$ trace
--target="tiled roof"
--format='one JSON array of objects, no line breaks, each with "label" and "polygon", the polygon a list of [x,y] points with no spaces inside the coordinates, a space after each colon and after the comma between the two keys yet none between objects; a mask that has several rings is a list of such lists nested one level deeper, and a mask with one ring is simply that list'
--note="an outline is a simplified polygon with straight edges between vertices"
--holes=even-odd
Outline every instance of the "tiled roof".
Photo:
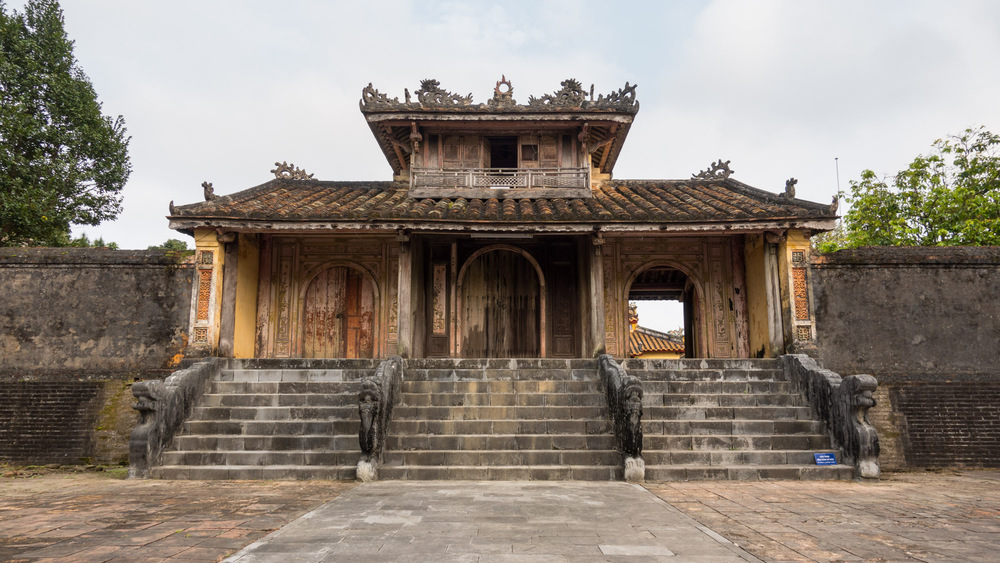
[{"label": "tiled roof", "polygon": [[592,198],[556,198],[508,199],[410,198],[407,184],[390,182],[339,182],[276,179],[259,186],[209,201],[172,207],[170,218],[179,221],[190,219],[212,220],[235,219],[297,222],[302,221],[348,222],[363,221],[544,224],[549,223],[672,223],[820,218],[833,218],[837,214],[830,206],[796,199],[789,199],[731,180],[622,180],[605,182]]},{"label": "tiled roof", "polygon": [[684,344],[682,340],[678,341],[670,338],[663,333],[642,327],[637,326],[629,335],[630,345],[630,349],[635,356],[642,353],[663,352],[672,352],[684,354],[685,349]]}]

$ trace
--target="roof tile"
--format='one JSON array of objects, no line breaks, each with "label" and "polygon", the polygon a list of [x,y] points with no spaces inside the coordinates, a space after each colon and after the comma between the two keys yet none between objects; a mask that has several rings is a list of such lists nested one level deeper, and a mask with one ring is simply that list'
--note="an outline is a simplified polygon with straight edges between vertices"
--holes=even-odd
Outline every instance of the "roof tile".
[{"label": "roof tile", "polygon": [[786,219],[813,217],[832,218],[836,214],[829,206],[782,196],[756,189],[731,179],[714,181],[688,180],[623,180],[606,182],[593,192],[593,198],[524,198],[520,199],[410,198],[406,184],[389,182],[329,182],[310,180],[280,180],[276,179],[251,189],[209,201],[176,207],[171,215],[172,219],[266,219],[272,221],[353,221],[357,220],[552,223],[585,223],[608,222],[637,223],[705,222],[743,220]]}]

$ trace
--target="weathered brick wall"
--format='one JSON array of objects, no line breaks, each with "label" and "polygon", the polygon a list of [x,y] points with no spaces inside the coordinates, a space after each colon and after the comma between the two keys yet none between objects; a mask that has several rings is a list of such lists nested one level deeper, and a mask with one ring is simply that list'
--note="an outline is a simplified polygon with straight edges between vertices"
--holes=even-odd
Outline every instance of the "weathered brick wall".
[{"label": "weathered brick wall", "polygon": [[92,432],[99,408],[98,400],[102,384],[94,381],[72,382],[55,382],[22,381],[2,383],[3,392],[0,396],[0,460],[18,463],[77,463],[92,451]]},{"label": "weathered brick wall", "polygon": [[23,463],[76,463],[87,460],[115,462],[127,459],[128,432],[135,420],[129,386],[133,380],[167,375],[178,362],[186,342],[193,267],[181,257],[162,251],[115,251],[99,249],[0,249],[0,454],[0,461]]},{"label": "weathered brick wall", "polygon": [[879,430],[883,451],[881,459],[884,468],[966,466],[1000,467],[1000,400],[1000,247],[883,248],[849,250],[815,257],[812,266],[819,352],[825,366],[841,374],[870,373],[880,379],[879,406],[870,413]]}]

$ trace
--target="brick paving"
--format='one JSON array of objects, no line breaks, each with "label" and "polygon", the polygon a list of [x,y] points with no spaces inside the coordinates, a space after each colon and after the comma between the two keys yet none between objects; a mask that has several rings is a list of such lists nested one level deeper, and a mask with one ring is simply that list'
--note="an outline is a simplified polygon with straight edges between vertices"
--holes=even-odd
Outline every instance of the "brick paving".
[{"label": "brick paving", "polygon": [[[706,535],[714,531],[763,561],[995,561],[1000,550],[1000,471],[949,471],[889,474],[880,483],[832,482],[687,482],[647,483],[646,488],[695,521]],[[0,561],[217,561],[238,551],[355,487],[355,483],[332,481],[166,481],[116,480],[93,473],[69,474],[57,472],[30,478],[0,478]],[[612,522],[622,519],[622,510],[616,507],[603,516]],[[614,548],[594,557],[597,561],[613,559]],[[522,552],[510,556],[521,561],[531,555]],[[363,559],[379,560],[378,554],[368,552]],[[678,554],[663,560],[685,560]],[[551,552],[540,559],[555,560]],[[560,560],[573,559],[569,553]]]},{"label": "brick paving", "polygon": [[886,474],[879,483],[837,482],[684,482],[647,484],[647,489],[707,527],[715,531],[761,559],[774,562],[797,561],[998,561],[1000,551],[1000,471],[948,471]]},{"label": "brick paving", "polygon": [[354,486],[351,482],[325,481],[185,481],[119,480],[93,473],[75,474],[53,472],[29,478],[0,478],[0,561],[70,561],[77,562],[132,561],[208,562],[220,560]]}]

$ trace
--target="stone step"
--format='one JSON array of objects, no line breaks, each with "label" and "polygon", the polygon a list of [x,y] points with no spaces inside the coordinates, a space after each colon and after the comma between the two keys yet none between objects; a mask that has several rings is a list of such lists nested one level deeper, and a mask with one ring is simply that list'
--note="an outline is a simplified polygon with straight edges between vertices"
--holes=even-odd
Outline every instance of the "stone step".
[{"label": "stone step", "polygon": [[590,434],[568,433],[542,434],[453,434],[447,435],[414,433],[408,434],[400,434],[391,431],[386,441],[386,455],[390,452],[423,451],[434,451],[449,450],[456,451],[501,450],[535,451],[544,450],[578,450],[599,451],[615,449],[616,445],[614,437],[610,434]]},{"label": "stone step", "polygon": [[211,450],[224,451],[353,451],[360,452],[358,437],[358,428],[356,424],[352,433],[337,435],[233,435],[213,434],[183,435],[175,437],[175,450],[180,451],[207,451]]},{"label": "stone step", "polygon": [[549,405],[537,406],[480,406],[476,405],[451,407],[445,406],[421,406],[399,405],[393,409],[393,419],[401,421],[408,420],[506,420],[510,421],[525,420],[587,420],[607,417],[607,410],[599,406],[553,406]]},{"label": "stone step", "polygon": [[758,465],[815,465],[814,453],[836,453],[835,449],[826,450],[703,450],[699,451],[663,450],[643,450],[643,457],[647,466],[674,465],[719,466]]},{"label": "stone step", "polygon": [[305,369],[335,370],[339,369],[362,370],[375,370],[383,360],[379,359],[322,359],[300,358],[254,358],[250,359],[229,359],[228,364],[228,369],[264,370]]},{"label": "stone step", "polygon": [[404,359],[403,364],[404,371],[424,369],[498,369],[521,370],[540,369],[553,370],[584,369],[597,370],[597,360],[590,358],[560,359],[546,358],[421,358],[419,359]]},{"label": "stone step", "polygon": [[320,407],[342,407],[353,406],[356,410],[358,403],[358,392],[349,393],[284,393],[278,394],[256,393],[211,393],[204,395],[200,405],[208,407],[276,407],[280,406],[289,407],[305,406]]},{"label": "stone step", "polygon": [[479,381],[442,381],[422,380],[416,381],[407,379],[405,375],[401,390],[405,393],[428,393],[435,394],[460,393],[603,393],[603,389],[598,380],[588,381],[558,380],[551,381],[537,380],[501,380]]},{"label": "stone step", "polygon": [[848,480],[854,477],[853,467],[845,465],[818,466],[814,465],[770,465],[706,466],[652,466],[647,464],[645,470],[646,481],[723,480],[755,481],[760,480]]},{"label": "stone step", "polygon": [[677,394],[681,395],[692,394],[753,394],[757,393],[776,394],[793,393],[791,384],[786,381],[746,380],[748,381],[656,381],[642,380],[644,394]]},{"label": "stone step", "polygon": [[587,393],[564,393],[512,392],[511,393],[453,392],[432,393],[428,392],[404,392],[401,397],[401,404],[412,406],[456,407],[469,406],[586,406],[601,407],[605,405],[606,400],[603,394],[597,392]]},{"label": "stone step", "polygon": [[640,359],[634,358],[622,360],[621,364],[627,371],[640,370],[685,370],[690,371],[711,369],[712,370],[781,370],[780,364],[777,359],[650,359]]},{"label": "stone step", "polygon": [[652,381],[784,381],[783,371],[775,370],[706,369],[692,370],[656,370],[626,369],[628,374],[637,377],[643,382]]},{"label": "stone step", "polygon": [[617,450],[612,449],[592,450],[527,450],[516,449],[504,450],[450,450],[412,450],[408,451],[390,450],[384,452],[384,464],[390,466],[508,466],[531,465],[614,465],[620,463],[621,457]]},{"label": "stone step", "polygon": [[647,407],[660,406],[728,407],[745,407],[754,406],[771,407],[792,406],[796,407],[809,406],[801,395],[789,393],[752,393],[730,394],[715,393],[681,394],[649,393],[644,388],[643,405]]},{"label": "stone step", "polygon": [[192,411],[189,421],[244,421],[248,420],[267,421],[290,420],[317,420],[321,421],[358,418],[357,398],[354,405],[336,406],[242,406],[238,407],[224,406],[211,406],[195,407]]},{"label": "stone step", "polygon": [[660,450],[665,451],[741,450],[796,450],[825,451],[830,449],[830,442],[828,436],[819,434],[809,435],[724,435],[666,435],[644,434],[643,445],[643,453]]},{"label": "stone step", "polygon": [[217,434],[260,436],[275,435],[279,436],[322,435],[332,436],[352,433],[356,435],[359,429],[359,418],[347,419],[328,421],[310,420],[300,421],[185,421],[181,427],[184,435]]},{"label": "stone step", "polygon": [[622,480],[624,470],[618,465],[599,466],[587,465],[579,466],[557,465],[516,465],[512,466],[384,466],[379,469],[380,479],[437,480],[585,480],[589,481]]},{"label": "stone step", "polygon": [[411,420],[394,418],[390,425],[389,432],[390,436],[399,436],[423,434],[440,435],[478,435],[493,434],[506,435],[529,434],[579,434],[583,435],[600,434],[609,434],[612,430],[610,421],[604,418],[572,420],[513,420],[509,419],[443,420]]},{"label": "stone step", "polygon": [[373,375],[374,369],[353,370],[339,369],[294,369],[272,370],[235,369],[222,371],[217,378],[219,382],[240,382],[315,383],[336,383],[340,382],[355,383],[361,379]]},{"label": "stone step", "polygon": [[693,406],[645,406],[643,418],[652,422],[661,421],[729,420],[755,421],[768,420],[812,420],[812,412],[810,407],[798,406],[707,407]]},{"label": "stone step", "polygon": [[245,466],[282,465],[337,466],[356,465],[361,454],[359,449],[335,451],[283,450],[191,450],[164,452],[163,457],[163,465],[214,465]]},{"label": "stone step", "polygon": [[238,466],[216,465],[195,466],[177,465],[162,465],[150,469],[152,478],[165,479],[231,480],[309,480],[313,479],[352,480],[356,478],[356,465],[331,466],[274,465],[268,466],[250,465]]},{"label": "stone step", "polygon": [[712,435],[725,434],[755,436],[760,435],[781,435],[824,434],[824,427],[821,422],[809,419],[795,420],[656,420],[644,418],[642,422],[643,433],[647,436],[660,435]]},{"label": "stone step", "polygon": [[465,369],[458,368],[442,369],[420,369],[404,368],[404,379],[408,381],[590,381],[595,382],[599,380],[599,376],[595,368],[569,369],[562,368],[540,369],[533,368],[515,369],[495,369],[487,368]]},{"label": "stone step", "polygon": [[361,387],[361,383],[356,381],[340,382],[281,382],[275,381],[269,382],[247,381],[213,381],[211,392],[221,394],[332,394],[347,394],[356,396]]}]

